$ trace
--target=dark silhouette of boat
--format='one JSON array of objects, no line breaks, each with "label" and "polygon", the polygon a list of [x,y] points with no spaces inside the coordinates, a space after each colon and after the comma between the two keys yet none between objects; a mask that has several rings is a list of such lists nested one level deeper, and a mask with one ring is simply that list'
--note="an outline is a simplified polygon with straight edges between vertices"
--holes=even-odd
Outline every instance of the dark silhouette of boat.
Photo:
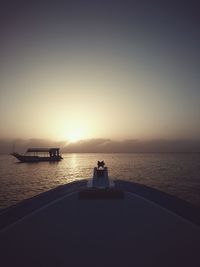
[{"label": "dark silhouette of boat", "polygon": [[58,148],[29,148],[26,152],[25,154],[20,154],[16,152],[11,153],[11,155],[18,159],[19,161],[24,162],[36,162],[47,161],[54,162],[59,161],[63,159],[59,152],[60,149]]}]

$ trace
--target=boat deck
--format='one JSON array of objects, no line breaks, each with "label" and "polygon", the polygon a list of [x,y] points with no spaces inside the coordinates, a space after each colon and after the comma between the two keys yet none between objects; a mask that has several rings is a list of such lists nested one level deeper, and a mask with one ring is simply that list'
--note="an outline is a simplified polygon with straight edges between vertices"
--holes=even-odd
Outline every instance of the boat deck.
[{"label": "boat deck", "polygon": [[10,266],[112,266],[200,266],[200,256],[199,252],[200,242],[200,227],[150,201],[136,194],[126,191],[124,199],[103,199],[87,200],[78,198],[78,192],[69,192],[65,195],[63,195],[6,227],[1,230],[0,237],[1,265],[5,267]]}]

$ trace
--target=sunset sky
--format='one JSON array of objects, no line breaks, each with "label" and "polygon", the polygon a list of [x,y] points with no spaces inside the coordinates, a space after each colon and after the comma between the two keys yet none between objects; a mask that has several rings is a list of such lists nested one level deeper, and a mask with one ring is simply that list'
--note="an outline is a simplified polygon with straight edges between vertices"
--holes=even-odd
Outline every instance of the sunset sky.
[{"label": "sunset sky", "polygon": [[0,16],[0,121],[0,138],[48,138],[59,141],[64,140],[75,141],[79,139],[96,138],[109,138],[117,140],[132,139],[200,139],[200,90],[199,86],[200,78],[199,72],[200,68],[200,21],[198,1],[131,1],[121,0],[109,1],[84,0],[58,1],[1,1]]}]

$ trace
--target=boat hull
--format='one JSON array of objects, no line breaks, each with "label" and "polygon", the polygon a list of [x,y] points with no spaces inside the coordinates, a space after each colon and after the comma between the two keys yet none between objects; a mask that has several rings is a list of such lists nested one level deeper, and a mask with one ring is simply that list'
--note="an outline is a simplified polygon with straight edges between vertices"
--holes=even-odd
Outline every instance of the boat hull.
[{"label": "boat hull", "polygon": [[[85,189],[87,185],[86,181],[79,181],[69,185],[64,185],[56,189],[44,193],[37,197],[22,202],[14,207],[9,209],[1,215],[0,221],[16,218],[17,215],[23,217],[3,228],[0,232],[1,262],[3,267],[18,266],[25,266],[34,267],[38,265],[43,266],[88,266],[103,267],[128,266],[155,267],[200,266],[199,246],[200,242],[200,234],[199,227],[157,204],[136,194],[137,188],[131,192],[124,191],[124,199],[107,199],[83,200],[78,198],[78,193],[81,188]],[[123,190],[122,181],[118,185],[119,189]],[[22,215],[30,209],[28,216]]]}]

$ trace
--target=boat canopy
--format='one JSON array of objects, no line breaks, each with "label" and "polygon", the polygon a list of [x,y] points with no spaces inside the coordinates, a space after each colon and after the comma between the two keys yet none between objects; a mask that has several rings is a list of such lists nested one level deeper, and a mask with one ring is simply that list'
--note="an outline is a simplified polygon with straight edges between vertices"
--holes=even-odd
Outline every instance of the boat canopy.
[{"label": "boat canopy", "polygon": [[59,151],[59,148],[30,148],[26,151],[29,152],[54,152]]}]

